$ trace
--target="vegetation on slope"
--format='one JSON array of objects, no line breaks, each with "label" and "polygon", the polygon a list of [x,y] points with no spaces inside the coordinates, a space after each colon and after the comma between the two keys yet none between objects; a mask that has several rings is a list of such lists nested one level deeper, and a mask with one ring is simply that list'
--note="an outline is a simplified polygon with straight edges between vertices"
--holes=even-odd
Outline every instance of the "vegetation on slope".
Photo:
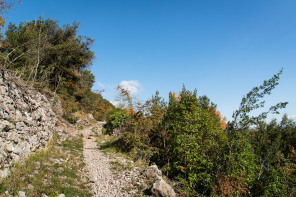
[{"label": "vegetation on slope", "polygon": [[180,94],[170,93],[168,103],[158,96],[158,92],[149,100],[142,104],[134,101],[129,92],[119,87],[121,93],[124,109],[113,111],[111,116],[107,120],[106,129],[107,133],[112,133],[117,126],[121,132],[118,140],[112,143],[115,147],[127,152],[136,159],[142,159],[149,163],[156,163],[171,178],[179,183],[177,189],[180,194],[187,196],[286,196],[295,195],[296,189],[295,168],[296,164],[295,158],[296,124],[285,115],[279,124],[276,120],[266,123],[267,113],[278,113],[278,110],[285,107],[288,103],[280,103],[270,107],[267,112],[263,112],[257,116],[250,116],[251,111],[264,107],[263,97],[270,94],[277,85],[281,71],[265,82],[260,86],[254,88],[244,97],[238,110],[233,113],[233,122],[228,122],[226,127],[225,119],[221,118],[220,113],[216,111],[216,106],[205,96],[198,97],[196,91],[190,92],[184,86]]},{"label": "vegetation on slope", "polygon": [[71,122],[75,123],[76,118],[72,115],[77,111],[81,110],[87,113],[92,113],[96,119],[104,119],[108,111],[112,109],[112,104],[102,98],[99,91],[92,91],[91,89],[95,81],[95,77],[88,69],[94,58],[94,54],[90,49],[93,43],[92,38],[77,35],[79,24],[75,22],[71,25],[65,25],[60,27],[56,21],[52,19],[44,20],[41,16],[38,20],[34,20],[21,23],[19,25],[9,24],[2,39],[2,44],[0,48],[0,60],[2,69],[8,69],[15,72],[17,76],[25,80],[30,84],[35,87],[43,89],[47,89],[56,94],[61,98],[65,114],[65,118]]},{"label": "vegetation on slope", "polygon": [[83,147],[82,137],[68,137],[65,141],[61,142],[60,137],[56,134],[55,134],[51,143],[47,149],[31,155],[28,159],[19,163],[12,167],[10,175],[1,182],[0,187],[0,197],[6,191],[14,196],[18,195],[18,191],[25,191],[27,196],[34,196],[39,197],[43,194],[50,196],[56,196],[59,194],[64,194],[67,196],[91,196],[90,190],[87,177],[83,177],[81,173],[85,165],[83,162],[82,145]]}]

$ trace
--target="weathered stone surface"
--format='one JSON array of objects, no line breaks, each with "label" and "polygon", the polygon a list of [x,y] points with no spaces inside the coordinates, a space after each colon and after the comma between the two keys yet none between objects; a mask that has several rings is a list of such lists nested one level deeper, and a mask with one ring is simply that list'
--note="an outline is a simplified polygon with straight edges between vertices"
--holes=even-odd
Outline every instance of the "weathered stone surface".
[{"label": "weathered stone surface", "polygon": [[149,166],[144,172],[144,173],[148,179],[155,181],[162,179],[162,174],[160,170],[158,169],[157,165],[151,165],[153,166]]},{"label": "weathered stone surface", "polygon": [[13,124],[10,122],[6,120],[2,120],[0,123],[0,132],[7,132],[13,128]]},{"label": "weathered stone surface", "polygon": [[9,153],[13,152],[15,148],[14,147],[11,143],[9,144],[7,144],[6,147],[6,151]]},{"label": "weathered stone surface", "polygon": [[45,147],[50,140],[57,121],[54,113],[51,108],[51,104],[44,95],[33,89],[16,84],[15,80],[11,77],[9,73],[0,70],[0,170],[0,179],[7,176],[9,166],[20,159],[28,155],[32,152],[35,151],[41,147]]},{"label": "weathered stone surface", "polygon": [[0,178],[3,178],[9,175],[9,169],[7,168],[2,169],[4,170],[0,170]]},{"label": "weathered stone surface", "polygon": [[152,165],[154,166],[150,166],[143,171],[143,175],[148,179],[151,184],[147,189],[148,190],[155,196],[160,197],[158,196],[175,197],[176,195],[176,194],[171,186],[164,181],[162,177],[162,173],[161,172],[156,165]]},{"label": "weathered stone surface", "polygon": [[23,191],[19,191],[18,193],[18,197],[26,197],[26,193]]},{"label": "weathered stone surface", "polygon": [[170,185],[166,183],[163,179],[159,179],[161,180],[156,181],[153,185],[151,189],[151,193],[155,196],[160,197],[175,197],[176,195],[176,194]]}]

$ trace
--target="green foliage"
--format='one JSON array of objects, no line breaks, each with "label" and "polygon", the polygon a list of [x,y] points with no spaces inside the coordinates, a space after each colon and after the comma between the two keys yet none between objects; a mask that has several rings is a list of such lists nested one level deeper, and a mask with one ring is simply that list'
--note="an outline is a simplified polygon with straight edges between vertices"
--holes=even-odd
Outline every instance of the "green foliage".
[{"label": "green foliage", "polygon": [[250,188],[252,188],[254,182],[257,174],[259,170],[256,161],[256,156],[253,148],[247,137],[243,135],[239,132],[235,132],[233,135],[229,136],[228,141],[227,147],[226,147],[222,161],[219,165],[219,171],[216,172],[216,185],[212,186],[214,196],[246,196],[250,194]]},{"label": "green foliage", "polygon": [[69,122],[69,123],[74,124],[79,120],[79,117],[74,116],[76,115],[70,114],[66,114],[62,117]]},{"label": "green foliage", "polygon": [[112,134],[115,128],[116,130],[116,128],[119,129],[121,132],[123,128],[124,127],[126,122],[128,118],[128,115],[123,112],[122,110],[116,109],[112,111],[109,114],[106,125],[104,125],[104,127],[106,130],[106,134]]},{"label": "green foliage", "polygon": [[73,25],[64,25],[63,27],[59,27],[56,21],[51,19],[43,20],[41,16],[38,20],[29,21],[18,25],[10,24],[6,30],[4,43],[1,49],[4,56],[2,61],[5,62],[4,67],[10,67],[22,73],[27,80],[36,80],[45,81],[51,88],[55,89],[59,86],[61,82],[65,85],[72,86],[79,80],[79,72],[87,67],[91,62],[94,56],[93,52],[89,49],[93,42],[93,40],[88,37],[77,36],[77,32],[79,25],[76,21]]},{"label": "green foliage", "polygon": [[256,153],[256,158],[257,164],[260,168],[255,185],[253,193],[257,195],[279,196],[281,195],[290,196],[291,191],[295,191],[295,183],[296,179],[292,176],[295,171],[295,161],[293,157],[291,157],[295,148],[296,132],[296,128],[295,124],[290,120],[288,120],[286,114],[279,125],[275,120],[271,121],[269,124],[265,123],[261,123],[257,128],[251,131],[250,135],[252,136],[250,139]]},{"label": "green foliage", "polygon": [[159,147],[160,151],[159,155],[156,161],[159,164],[167,171],[170,176],[179,179],[183,184],[183,193],[186,195],[205,195],[210,193],[210,189],[215,179],[214,175],[218,167],[217,165],[221,160],[223,155],[222,151],[227,142],[227,135],[222,131],[219,119],[215,113],[214,106],[204,101],[210,101],[205,97],[197,98],[196,91],[190,92],[183,87],[183,89],[178,98],[171,93],[167,111],[162,122],[163,136],[163,142],[162,147]]},{"label": "green foliage", "polygon": [[113,108],[112,104],[106,100],[98,93],[93,92],[91,89],[95,81],[95,77],[88,69],[94,58],[94,53],[90,49],[93,43],[92,38],[77,35],[79,23],[75,22],[71,25],[65,25],[60,27],[56,21],[52,19],[43,20],[42,16],[38,20],[34,20],[21,23],[19,25],[9,24],[5,33],[5,37],[0,48],[0,62],[4,68],[12,70],[29,83],[39,88],[46,88],[59,95],[62,100],[63,107],[65,110],[66,119],[73,123],[76,121],[70,114],[77,111],[82,110],[88,113],[92,113],[96,119],[105,119],[107,112]]},{"label": "green foliage", "polygon": [[124,147],[125,149],[130,151],[131,155],[136,159],[142,159],[148,161],[157,149],[156,145],[159,141],[159,134],[157,128],[166,110],[166,104],[162,98],[160,97],[158,92],[143,104],[140,102],[135,102],[135,98],[132,97],[127,90],[122,89],[124,88],[119,87],[120,92],[121,96],[121,100],[125,102],[127,107],[123,110],[129,117],[126,121],[125,126],[121,133],[121,141],[125,144]]},{"label": "green foliage", "polygon": [[[235,172],[240,179],[239,188],[241,194],[248,194],[256,196],[289,196],[295,189],[295,179],[292,175],[294,172],[295,160],[293,160],[293,151],[295,148],[296,132],[294,123],[288,120],[286,115],[279,126],[275,119],[268,124],[265,121],[268,113],[279,113],[278,109],[284,108],[288,102],[279,103],[274,106],[270,107],[269,111],[263,112],[257,116],[250,117],[249,113],[254,110],[259,108],[264,107],[264,101],[258,101],[266,95],[271,94],[271,90],[278,84],[279,77],[282,72],[282,69],[279,73],[263,83],[261,86],[253,88],[242,100],[239,110],[235,111],[233,115],[234,120],[229,124],[227,129],[229,140],[231,144],[228,155],[229,159],[234,156],[234,162],[230,160],[227,166],[228,171]],[[237,144],[243,145],[248,147],[237,149]],[[245,155],[242,161],[240,154]],[[244,143],[241,142],[236,139],[243,139]],[[242,173],[236,170],[243,169]],[[257,126],[252,128],[252,125]],[[245,191],[240,189],[245,188]],[[243,136],[238,138],[236,136]]]},{"label": "green foliage", "polygon": [[234,130],[236,131],[240,131],[248,129],[251,125],[256,125],[265,120],[267,116],[268,113],[279,114],[278,110],[284,108],[285,108],[288,103],[288,102],[279,103],[275,105],[270,107],[269,111],[263,112],[257,116],[249,116],[249,113],[254,110],[257,109],[264,107],[265,101],[258,102],[265,96],[270,95],[272,90],[279,84],[278,82],[280,78],[278,77],[282,74],[282,70],[279,70],[281,71],[268,80],[265,80],[261,86],[255,87],[245,96],[243,98],[240,104],[240,105],[239,109],[234,112],[232,118],[233,116],[233,120],[232,122],[228,124],[228,132],[230,132]]}]

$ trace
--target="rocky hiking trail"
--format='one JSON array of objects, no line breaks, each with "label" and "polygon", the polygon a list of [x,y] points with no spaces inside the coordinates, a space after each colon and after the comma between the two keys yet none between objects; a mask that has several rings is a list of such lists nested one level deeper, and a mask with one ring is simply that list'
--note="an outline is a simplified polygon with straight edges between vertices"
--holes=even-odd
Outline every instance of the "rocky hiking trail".
[{"label": "rocky hiking trail", "polygon": [[161,172],[156,165],[152,166],[148,166],[140,160],[135,162],[127,155],[117,152],[108,145],[115,143],[116,137],[102,134],[102,129],[105,122],[89,122],[83,126],[79,125],[73,126],[68,124],[62,120],[60,120],[47,149],[41,150],[31,155],[27,158],[16,164],[12,167],[9,176],[0,181],[0,197],[54,197],[52,196],[65,197],[77,196],[86,197],[119,197],[142,196],[168,196],[172,197],[176,196],[174,190],[164,180]]},{"label": "rocky hiking trail", "polygon": [[[92,191],[94,196],[97,197],[112,196],[116,197],[121,196],[128,196],[130,195],[122,191],[127,185],[126,180],[120,180],[116,179],[111,170],[110,159],[103,153],[98,149],[96,139],[93,137],[91,137],[93,127],[89,127],[81,131],[83,135],[83,149],[84,161],[86,164],[86,169],[88,172],[89,179],[92,186]],[[102,124],[100,121],[98,129],[101,129]]]},{"label": "rocky hiking trail", "polygon": [[[102,128],[105,122],[99,122],[93,126],[88,127],[78,132],[83,135],[83,151],[84,161],[86,165],[85,170],[86,170],[92,189],[93,197],[117,197],[140,196],[164,196],[175,197],[176,195],[174,191],[169,184],[168,184],[163,180],[161,171],[157,167],[156,165],[148,167],[149,168],[138,167],[134,162],[119,156],[114,153],[109,153],[107,154],[101,151],[98,147],[97,137],[94,137],[94,134],[102,136]],[[100,143],[104,144],[105,140]]]}]

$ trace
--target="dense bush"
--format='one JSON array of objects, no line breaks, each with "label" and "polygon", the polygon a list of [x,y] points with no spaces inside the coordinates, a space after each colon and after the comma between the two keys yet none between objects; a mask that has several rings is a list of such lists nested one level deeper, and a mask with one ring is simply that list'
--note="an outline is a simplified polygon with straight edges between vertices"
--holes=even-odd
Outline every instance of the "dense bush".
[{"label": "dense bush", "polygon": [[118,130],[122,131],[125,125],[128,118],[128,115],[121,110],[117,109],[119,110],[114,110],[110,111],[109,116],[108,114],[107,124],[104,125],[106,135],[107,134],[113,134],[114,129],[120,129]]},{"label": "dense bush", "polygon": [[215,179],[215,174],[223,157],[223,151],[227,143],[227,138],[226,134],[221,128],[221,123],[219,118],[215,112],[215,105],[210,102],[208,98],[204,97],[197,98],[196,91],[193,92],[186,90],[184,86],[183,89],[179,95],[170,94],[169,102],[167,111],[162,120],[160,129],[163,133],[163,141],[162,145],[158,147],[160,151],[158,157],[153,161],[160,165],[172,177],[181,181],[183,186],[182,192],[187,195],[209,194],[210,190]]}]

